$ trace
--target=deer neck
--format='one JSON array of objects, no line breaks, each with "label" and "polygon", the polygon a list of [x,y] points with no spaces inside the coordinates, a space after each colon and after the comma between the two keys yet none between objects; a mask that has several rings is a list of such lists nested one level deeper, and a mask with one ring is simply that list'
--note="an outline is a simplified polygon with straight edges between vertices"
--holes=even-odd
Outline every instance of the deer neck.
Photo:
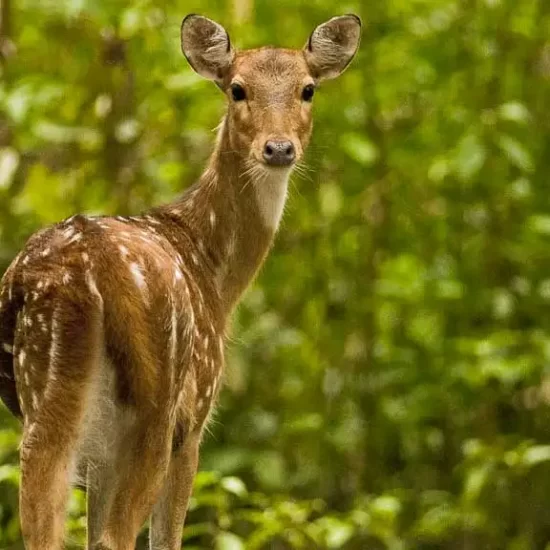
[{"label": "deer neck", "polygon": [[[170,215],[181,227],[192,247],[192,263],[196,271],[205,269],[205,277],[214,280],[226,314],[230,313],[240,296],[252,281],[263,262],[273,242],[283,211],[286,199],[290,170],[280,170],[268,172],[250,170],[244,158],[232,148],[227,119],[221,123],[215,148],[207,167],[201,178],[174,203],[169,206]],[[182,250],[185,258],[190,254]]]}]

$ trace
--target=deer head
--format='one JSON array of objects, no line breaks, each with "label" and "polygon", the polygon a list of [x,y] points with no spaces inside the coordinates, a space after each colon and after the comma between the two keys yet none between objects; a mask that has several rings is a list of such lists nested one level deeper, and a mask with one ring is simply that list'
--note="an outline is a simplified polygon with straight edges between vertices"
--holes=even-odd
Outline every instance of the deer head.
[{"label": "deer head", "polygon": [[228,98],[227,122],[230,147],[237,152],[249,167],[258,172],[273,171],[288,173],[302,157],[312,131],[312,101],[318,82],[340,75],[353,58],[359,45],[361,22],[356,15],[346,15],[333,18],[314,29],[302,51],[267,47],[244,51],[235,51],[226,30],[216,22],[198,15],[189,15],[182,21],[181,42],[184,55],[197,73],[215,82]]}]

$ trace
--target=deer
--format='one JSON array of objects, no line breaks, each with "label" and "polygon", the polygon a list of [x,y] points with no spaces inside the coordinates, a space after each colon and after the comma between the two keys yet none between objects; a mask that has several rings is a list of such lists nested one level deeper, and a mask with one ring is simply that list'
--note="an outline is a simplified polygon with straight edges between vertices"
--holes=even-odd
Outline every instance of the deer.
[{"label": "deer", "polygon": [[268,46],[236,51],[222,25],[202,15],[190,14],[181,24],[181,48],[193,71],[214,82],[227,98],[227,108],[219,127],[213,152],[201,177],[171,203],[154,206],[136,216],[76,215],[33,233],[3,275],[0,286],[0,397],[9,410],[22,421],[19,508],[22,535],[26,550],[58,550],[63,547],[65,511],[69,490],[75,483],[86,491],[87,548],[91,550],[131,550],[148,519],[150,550],[179,550],[204,431],[220,392],[229,323],[236,304],[253,281],[272,246],[283,212],[291,173],[304,154],[312,132],[312,98],[320,82],[337,77],[348,67],[359,47],[362,21],[355,14],[336,16],[316,27],[301,50]]}]

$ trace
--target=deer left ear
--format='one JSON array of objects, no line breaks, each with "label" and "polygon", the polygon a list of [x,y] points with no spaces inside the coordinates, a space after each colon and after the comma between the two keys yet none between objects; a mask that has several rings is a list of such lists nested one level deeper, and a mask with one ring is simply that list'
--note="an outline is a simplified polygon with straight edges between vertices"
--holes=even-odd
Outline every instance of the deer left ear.
[{"label": "deer left ear", "polygon": [[319,80],[334,78],[342,73],[352,60],[359,46],[361,30],[361,21],[359,17],[352,14],[335,17],[320,25],[313,31],[304,49],[306,60],[313,77]]},{"label": "deer left ear", "polygon": [[199,74],[215,82],[221,86],[231,67],[234,57],[234,52],[227,31],[219,24],[214,21],[199,15],[191,14],[184,18],[181,28],[181,45],[183,53],[194,70]]}]

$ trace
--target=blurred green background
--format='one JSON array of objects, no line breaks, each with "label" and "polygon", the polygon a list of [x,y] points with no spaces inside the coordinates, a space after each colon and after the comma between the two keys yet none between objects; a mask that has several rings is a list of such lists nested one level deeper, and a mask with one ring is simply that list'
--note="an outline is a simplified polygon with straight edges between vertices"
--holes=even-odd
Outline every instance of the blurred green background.
[{"label": "blurred green background", "polygon": [[[301,48],[314,26],[336,14],[356,11],[365,22],[361,49],[354,63],[339,80],[325,83],[315,98],[315,133],[308,156],[309,176],[295,178],[285,219],[268,262],[236,313],[225,386],[218,411],[203,444],[201,468],[184,537],[185,548],[228,550],[256,549],[531,550],[550,548],[550,81],[550,2],[546,0],[396,0],[336,3],[330,0],[232,0],[154,2],[150,0],[0,0],[0,274],[33,230],[77,212],[127,214],[171,199],[198,176],[213,145],[214,129],[223,112],[223,94],[193,73],[179,51],[179,23],[185,14],[198,11],[226,25],[236,46],[281,45]],[[19,425],[0,407],[0,548],[20,548],[17,505]],[[84,541],[83,496],[76,491],[71,499],[68,539],[75,546]]]}]

